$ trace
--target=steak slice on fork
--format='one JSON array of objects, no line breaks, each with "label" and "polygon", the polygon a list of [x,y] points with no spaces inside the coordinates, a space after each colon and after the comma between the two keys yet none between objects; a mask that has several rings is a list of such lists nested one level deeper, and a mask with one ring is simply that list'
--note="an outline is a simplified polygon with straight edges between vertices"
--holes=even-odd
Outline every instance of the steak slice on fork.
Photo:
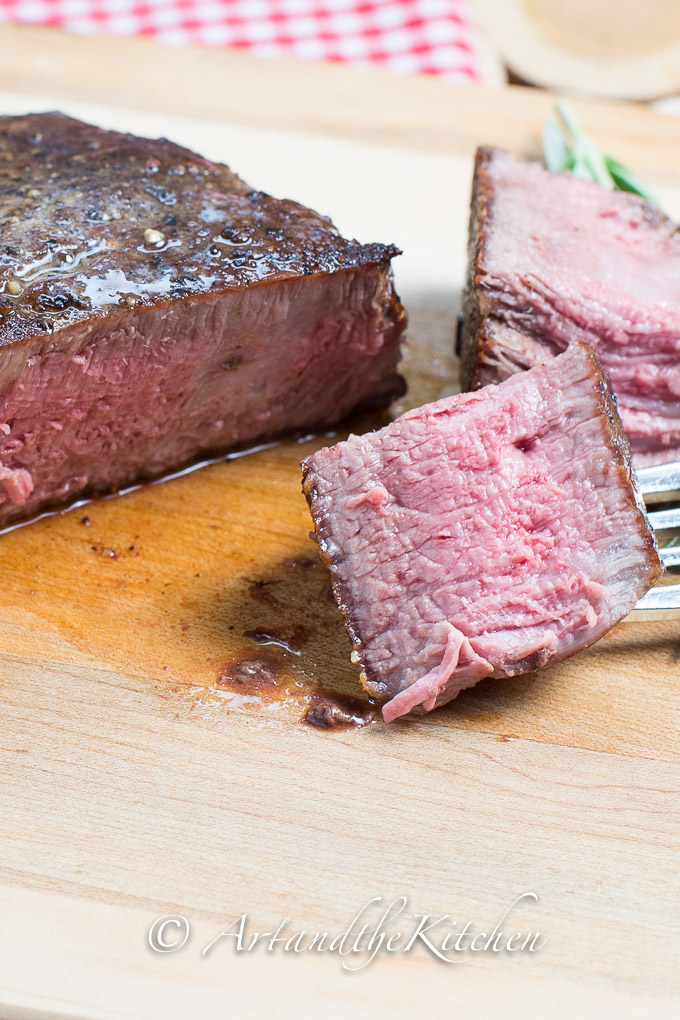
[{"label": "steak slice on fork", "polygon": [[450,397],[408,412],[381,430],[322,449],[303,462],[304,491],[308,500],[322,557],[329,566],[335,596],[344,615],[365,689],[382,702],[385,720],[437,707],[487,676],[508,677],[562,660],[595,642],[623,618],[662,572],[658,554],[635,483],[628,446],[606,379],[592,349],[579,342],[548,363],[472,393]]}]

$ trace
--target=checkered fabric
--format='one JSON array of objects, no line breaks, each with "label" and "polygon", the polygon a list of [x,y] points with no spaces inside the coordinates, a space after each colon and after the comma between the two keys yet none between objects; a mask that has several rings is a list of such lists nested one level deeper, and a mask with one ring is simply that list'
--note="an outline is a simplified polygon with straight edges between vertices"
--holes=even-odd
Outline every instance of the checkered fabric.
[{"label": "checkered fabric", "polygon": [[58,27],[74,33],[87,33],[152,36],[165,43],[232,47],[248,50],[259,56],[338,61],[366,67],[377,66],[399,73],[440,75],[452,80],[467,82],[480,80],[474,29],[470,22],[466,0],[324,0],[212,0],[149,0],[145,4],[123,0],[0,0],[0,21]]}]

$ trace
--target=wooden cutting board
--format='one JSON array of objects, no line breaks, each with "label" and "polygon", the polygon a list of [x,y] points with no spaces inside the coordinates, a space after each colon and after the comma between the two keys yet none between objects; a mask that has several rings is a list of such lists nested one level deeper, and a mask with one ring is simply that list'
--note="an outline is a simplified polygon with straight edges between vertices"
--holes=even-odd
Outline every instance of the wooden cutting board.
[{"label": "wooden cutting board", "polygon": [[[320,687],[335,694],[360,693],[346,638],[308,534],[310,523],[300,488],[299,459],[325,441],[318,438],[278,445],[0,536],[0,811],[0,1014],[4,1020],[30,1017],[145,1018],[244,1017],[452,1017],[672,1017],[680,1010],[678,843],[680,631],[677,623],[622,624],[595,648],[560,666],[514,680],[484,682],[429,718],[329,733],[299,721]],[[404,407],[456,390],[453,334],[463,272],[471,152],[482,140],[533,153],[551,97],[532,90],[477,90],[312,65],[276,64],[213,51],[196,53],[123,40],[85,40],[36,30],[1,30],[0,111],[59,108],[110,127],[169,137],[230,163],[255,186],[297,198],[332,215],[343,232],[403,246],[396,281],[412,317],[403,367],[411,386]],[[428,952],[384,954],[356,974],[347,972],[336,954],[237,952],[225,938],[204,958],[201,948],[244,912],[251,931],[269,931],[288,916],[290,931],[341,933],[370,897],[408,897],[401,928],[412,931],[417,914],[447,915],[488,932],[518,895],[536,893],[513,910],[513,930],[540,932],[544,945],[534,953],[464,953],[462,966],[443,963]],[[580,106],[583,118],[611,152],[646,175],[670,210],[680,215],[680,122],[631,107]],[[147,944],[150,924],[164,914],[186,916],[192,932],[184,948],[162,955]],[[267,681],[237,697],[233,682],[255,659]],[[258,642],[252,632],[270,633],[280,644]]]}]

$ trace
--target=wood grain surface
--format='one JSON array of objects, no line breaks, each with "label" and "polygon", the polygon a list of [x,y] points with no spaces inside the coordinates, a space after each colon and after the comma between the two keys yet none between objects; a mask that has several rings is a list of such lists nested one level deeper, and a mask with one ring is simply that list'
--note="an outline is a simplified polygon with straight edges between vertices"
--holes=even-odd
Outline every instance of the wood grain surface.
[{"label": "wood grain surface", "polygon": [[483,35],[494,48],[497,55],[519,79],[544,87],[563,90],[576,95],[647,100],[677,92],[680,87],[680,10],[674,0],[597,0],[571,0],[568,4],[550,0],[471,0],[472,9],[476,13]]},{"label": "wood grain surface", "polygon": [[[538,675],[482,683],[427,719],[323,733],[300,721],[319,688],[342,694],[360,694],[345,634],[308,534],[310,523],[300,488],[299,459],[328,439],[303,437],[114,499],[101,501],[0,536],[0,818],[0,1016],[144,1020],[222,1016],[357,1017],[674,1017],[680,1008],[678,841],[680,631],[677,623],[623,623],[594,649]],[[412,318],[403,368],[411,386],[403,408],[457,389],[452,343],[463,269],[472,148],[482,140],[533,153],[550,97],[536,91],[470,89],[323,67],[281,65],[223,53],[172,50],[137,41],[81,39],[42,31],[1,29],[0,109],[7,113],[58,107],[111,127],[170,137],[233,165],[252,185],[314,205],[362,240],[394,241],[404,249],[395,276]],[[408,896],[407,916],[450,913],[479,927],[494,925],[515,897],[531,890],[539,900],[517,907],[517,927],[542,933],[545,943],[537,953],[468,954],[463,965],[446,965],[427,953],[382,956],[356,975],[345,972],[337,956],[218,951],[202,958],[201,947],[244,911],[259,932],[290,916],[292,930],[340,932],[369,898]],[[680,215],[679,121],[630,107],[581,104],[581,116],[607,148],[645,174],[670,211]],[[192,922],[191,940],[177,953],[155,954],[146,943],[149,926],[160,914],[183,914]],[[273,681],[247,700],[236,696],[229,678],[255,656]],[[256,641],[256,632],[270,633],[290,647]]]}]

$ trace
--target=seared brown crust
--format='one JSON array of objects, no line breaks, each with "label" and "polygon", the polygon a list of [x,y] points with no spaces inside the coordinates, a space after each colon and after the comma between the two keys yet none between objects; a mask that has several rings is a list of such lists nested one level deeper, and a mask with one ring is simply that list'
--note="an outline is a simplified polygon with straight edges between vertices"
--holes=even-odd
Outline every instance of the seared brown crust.
[{"label": "seared brown crust", "polygon": [[607,423],[607,444],[612,456],[612,467],[616,467],[616,472],[625,476],[625,481],[631,488],[633,498],[641,519],[640,531],[645,535],[646,559],[652,571],[650,586],[658,580],[663,571],[663,567],[652,529],[645,511],[643,499],[638,487],[637,478],[632,460],[629,441],[621,422],[616,405],[616,397],[613,391],[609,377],[602,367],[596,352],[592,347],[579,341],[579,345],[588,355],[592,364],[599,397],[599,406]]},{"label": "seared brown crust", "polygon": [[278,200],[251,188],[226,167],[209,161],[167,140],[150,140],[94,127],[57,113],[0,118],[0,220],[3,229],[0,250],[0,346],[56,331],[73,323],[107,315],[111,310],[148,305],[298,276],[350,270],[365,266],[386,266],[399,249],[378,244],[364,245],[341,237],[328,219],[290,200]]},{"label": "seared brown crust", "polygon": [[[479,300],[477,296],[477,305],[476,316],[477,326],[473,340],[468,343],[468,347],[462,349],[468,351],[464,365],[466,373],[466,378],[462,388],[469,390],[476,390],[489,383],[500,381],[492,371],[493,378],[485,379],[485,367],[492,361],[496,345],[496,332],[499,321],[496,317],[488,315],[482,318],[479,313]],[[474,350],[471,346],[474,342]]]},{"label": "seared brown crust", "polygon": [[461,337],[461,384],[464,390],[478,388],[479,384],[475,378],[475,370],[483,349],[484,339],[482,328],[484,315],[481,309],[478,282],[485,253],[487,224],[491,214],[491,206],[494,198],[492,181],[488,173],[488,166],[496,150],[491,147],[479,147],[476,152],[472,188],[468,243],[468,260],[466,286],[463,297],[463,325]]},{"label": "seared brown crust", "polygon": [[309,507],[314,526],[313,536],[318,543],[321,558],[329,568],[331,584],[334,596],[342,615],[345,627],[353,646],[352,661],[358,666],[360,673],[360,680],[365,691],[373,698],[382,702],[389,700],[391,696],[385,684],[371,676],[371,669],[362,658],[363,642],[353,623],[349,607],[352,601],[349,590],[333,567],[339,563],[339,558],[330,551],[333,545],[329,518],[318,511],[318,494],[315,487],[313,459],[310,455],[301,462],[302,472],[302,490]]}]

